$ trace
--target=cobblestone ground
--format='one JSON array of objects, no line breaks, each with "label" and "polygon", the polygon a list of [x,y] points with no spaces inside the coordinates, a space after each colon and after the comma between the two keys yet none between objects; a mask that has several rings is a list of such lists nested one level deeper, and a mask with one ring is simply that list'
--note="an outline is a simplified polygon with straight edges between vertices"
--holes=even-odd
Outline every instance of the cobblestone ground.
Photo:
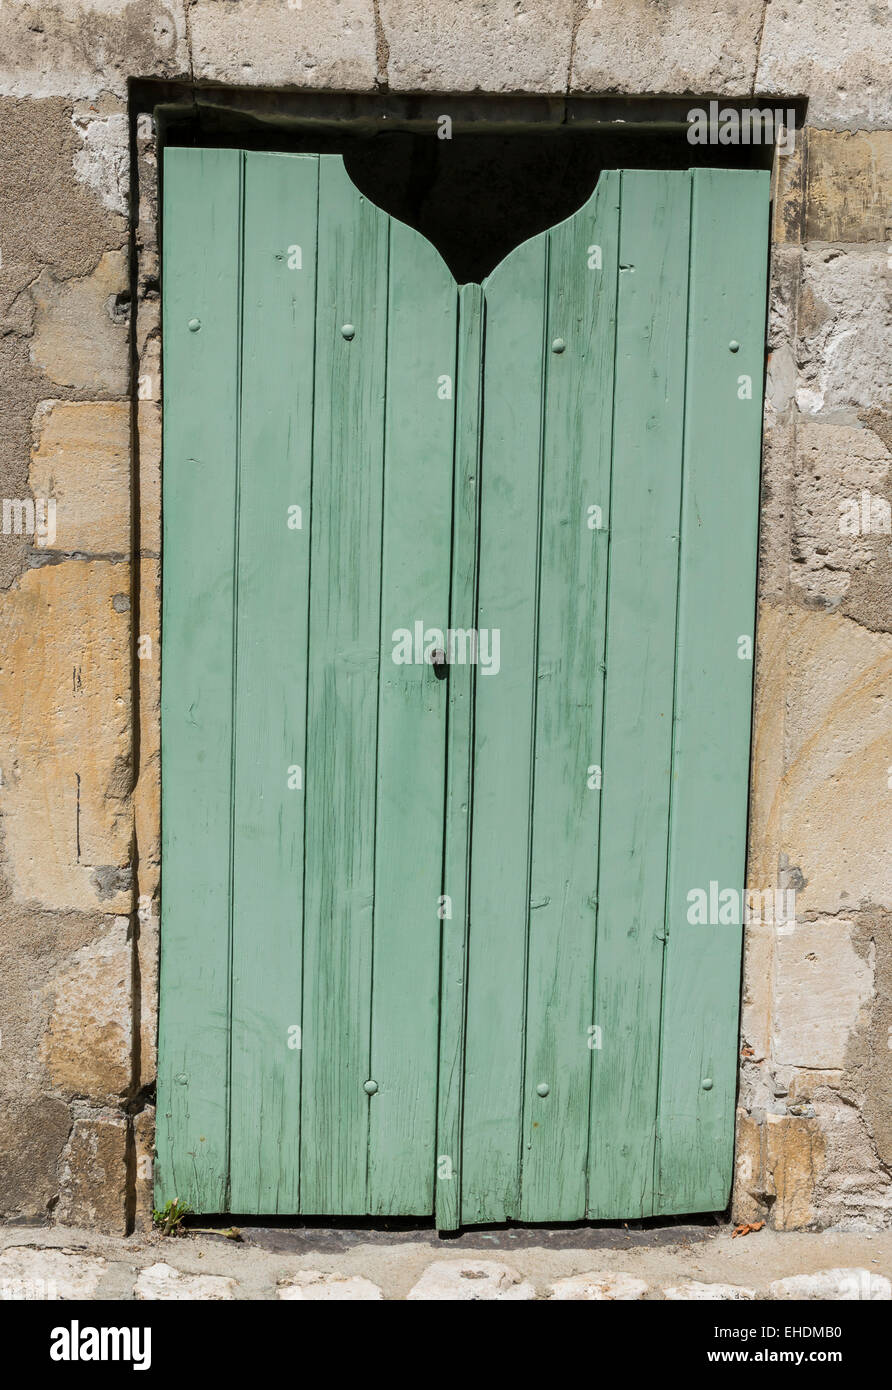
[{"label": "cobblestone ground", "polygon": [[441,1240],[430,1229],[377,1231],[335,1228],[249,1226],[213,1234],[205,1230],[165,1237],[155,1233],[118,1238],[66,1227],[0,1226],[0,1299],[269,1300],[569,1300],[620,1299],[671,1300],[739,1299],[892,1300],[892,1232],[775,1232],[764,1228],[735,1238],[732,1227],[705,1224],[688,1226],[483,1230]]}]

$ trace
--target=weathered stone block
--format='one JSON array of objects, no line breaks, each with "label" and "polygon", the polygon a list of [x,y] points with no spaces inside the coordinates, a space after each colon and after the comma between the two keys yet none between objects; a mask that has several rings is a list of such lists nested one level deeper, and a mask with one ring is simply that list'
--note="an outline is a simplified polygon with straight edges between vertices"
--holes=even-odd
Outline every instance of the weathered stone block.
[{"label": "weathered stone block", "polygon": [[[129,285],[126,253],[117,250],[104,253],[92,273],[79,279],[59,281],[49,269],[43,271],[31,291],[36,309],[30,360],[58,385],[80,388],[114,397],[125,397],[129,388]],[[119,303],[119,296],[124,296],[122,309]]]},{"label": "weathered stone block", "polygon": [[257,85],[361,91],[374,89],[377,69],[375,18],[373,0],[334,0],[323,5],[311,0],[296,5],[288,0],[246,0],[236,5],[229,0],[197,0],[189,12],[194,73],[196,80]]},{"label": "weathered stone block", "polygon": [[429,1265],[407,1296],[408,1301],[509,1301],[534,1299],[536,1295],[532,1285],[523,1281],[516,1270],[499,1262],[474,1259],[442,1261]]},{"label": "weathered stone block", "polygon": [[818,1070],[800,1069],[791,1073],[788,1095],[789,1104],[809,1104],[829,1091],[838,1090],[842,1073],[838,1070]]},{"label": "weathered stone block", "polygon": [[125,217],[129,208],[129,179],[130,139],[128,112],[124,103],[97,103],[91,101],[78,103],[74,108],[72,123],[82,145],[74,157],[73,166],[76,177],[95,192],[106,209]]},{"label": "weathered stone block", "polygon": [[126,1176],[127,1154],[127,1125],[123,1117],[102,1117],[76,1120],[61,1166],[62,1181],[56,1219],[61,1223],[119,1234],[125,1234],[127,1218],[127,1185]]},{"label": "weathered stone block", "polygon": [[134,1297],[138,1300],[209,1300],[213,1301],[230,1300],[236,1298],[238,1287],[235,1279],[219,1276],[191,1274],[161,1262],[151,1265],[141,1271],[134,1286]]},{"label": "weathered stone block", "polygon": [[[863,571],[870,587],[875,588],[879,570],[888,567],[892,548],[892,501],[889,497],[889,473],[892,455],[880,438],[869,429],[818,422],[805,418],[797,422],[791,577],[794,588],[799,590],[809,604],[830,608],[838,606],[849,593],[854,571]],[[854,617],[865,616],[863,612],[847,610]]]},{"label": "weathered stone block", "polygon": [[800,411],[811,415],[845,407],[880,407],[892,401],[892,389],[887,364],[892,358],[892,305],[886,288],[887,266],[884,248],[830,249],[803,252],[803,278],[798,307],[798,353],[800,372],[797,401]]},{"label": "weathered stone block", "polygon": [[813,1200],[818,1225],[865,1225],[888,1226],[892,1220],[892,1180],[878,1158],[875,1144],[859,1107],[863,1102],[863,1092],[849,1084],[847,1088],[847,1104],[842,1098],[842,1092],[830,1099],[820,1099],[815,1101],[816,1124],[820,1125],[824,1152],[816,1178]]},{"label": "weathered stone block", "polygon": [[892,1283],[883,1275],[864,1269],[830,1269],[811,1274],[796,1275],[770,1282],[768,1293],[769,1298],[776,1300],[877,1301],[892,1301]]},{"label": "weathered stone block", "polygon": [[814,1069],[841,1069],[850,1035],[859,1024],[862,1008],[873,998],[873,973],[870,963],[852,947],[853,923],[838,919],[800,923],[789,933],[782,929],[777,933],[774,1002],[775,1063]]},{"label": "weathered stone block", "polygon": [[105,1102],[127,1092],[131,1081],[132,993],[132,947],[128,938],[129,920],[119,916],[102,936],[77,952],[73,960],[46,989],[55,999],[41,1051],[52,1085],[69,1096],[85,1096]]},{"label": "weathered stone block", "polygon": [[695,92],[736,95],[752,90],[763,7],[762,0],[625,0],[621,5],[596,0],[583,9],[575,41],[571,89],[579,92],[685,94]]},{"label": "weathered stone block", "polygon": [[466,0],[463,4],[420,5],[414,0],[379,0],[382,30],[387,49],[387,80],[391,89],[401,91],[466,91],[560,93],[566,91],[572,42],[573,0]]},{"label": "weathered stone block", "polygon": [[123,912],[130,911],[129,868],[132,838],[129,565],[100,561],[67,561],[28,570],[0,604],[0,766],[2,770],[6,873],[17,901],[32,901],[47,909]]},{"label": "weathered stone block", "polygon": [[892,635],[874,633],[843,617],[794,607],[763,605],[759,615],[758,637],[763,689],[757,700],[752,808],[748,880],[753,887],[776,884],[780,867],[796,891],[796,915],[850,913],[861,904],[892,905],[892,865],[888,851],[889,775],[892,759]]},{"label": "weathered stone block", "polygon": [[278,1300],[303,1301],[380,1301],[384,1298],[380,1287],[364,1277],[322,1273],[318,1271],[308,1270],[278,1281],[276,1295]]},{"label": "weathered stone block", "polygon": [[754,88],[759,93],[806,94],[810,97],[809,118],[815,125],[851,128],[892,125],[892,14],[880,4],[852,5],[846,0],[773,0],[764,6],[765,16]]},{"label": "weathered stone block", "polygon": [[99,1255],[85,1255],[69,1248],[39,1248],[24,1246],[9,1246],[0,1255],[0,1298],[74,1301],[94,1298],[107,1266],[107,1261]]},{"label": "weathered stone block", "polygon": [[807,155],[807,143],[812,133],[808,128],[796,133],[794,151],[775,158],[772,173],[772,193],[773,209],[772,242],[774,246],[797,245],[803,240]]},{"label": "weathered stone block", "polygon": [[130,549],[131,510],[130,457],[130,408],[127,402],[71,402],[47,401],[40,405],[33,425],[38,442],[32,452],[29,481],[33,496],[55,500],[55,538],[48,541],[44,549],[68,553],[103,554],[127,554]]},{"label": "weathered stone block", "polygon": [[771,1209],[771,1225],[778,1230],[803,1229],[815,1223],[814,1195],[824,1160],[825,1142],[818,1119],[770,1114],[766,1115],[765,1130],[764,1176],[767,1195],[775,1197]]},{"label": "weathered stone block", "polygon": [[763,1151],[763,1125],[743,1108],[737,1108],[734,1184],[732,1196],[732,1211],[734,1220],[739,1223],[764,1219],[766,1212]]},{"label": "weathered stone block", "polygon": [[59,1099],[44,1095],[29,1095],[24,1098],[5,1094],[0,1099],[0,1216],[6,1219],[46,1217],[50,1203],[58,1191],[58,1163],[69,1134],[71,1122],[68,1106]]},{"label": "weathered stone block", "polygon": [[889,191],[892,184],[892,131],[836,132],[812,128],[808,136],[808,187],[805,240],[810,241],[843,242],[885,242],[892,221],[889,203]]},{"label": "weathered stone block", "polygon": [[130,76],[180,77],[189,73],[184,0],[56,0],[52,3],[42,0],[38,9],[14,5],[0,7],[0,93],[21,97],[72,96],[97,97],[108,90],[125,97]]},{"label": "weathered stone block", "polygon": [[555,1301],[630,1301],[643,1299],[649,1288],[647,1282],[626,1273],[606,1271],[595,1271],[566,1277],[556,1281],[548,1286],[547,1297]]}]

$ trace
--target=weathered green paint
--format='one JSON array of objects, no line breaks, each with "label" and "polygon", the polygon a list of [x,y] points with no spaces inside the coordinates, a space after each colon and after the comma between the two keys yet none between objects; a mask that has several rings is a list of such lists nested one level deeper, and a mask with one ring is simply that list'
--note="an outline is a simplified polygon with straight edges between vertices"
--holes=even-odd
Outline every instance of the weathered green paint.
[{"label": "weathered green paint", "polygon": [[380,1087],[370,1101],[368,1210],[374,1215],[432,1210],[435,1166],[440,948],[437,908],[441,887],[448,686],[429,665],[394,665],[392,633],[411,627],[417,617],[443,630],[448,626],[454,411],[438,382],[455,377],[457,308],[452,277],[433,247],[416,232],[395,221],[391,227],[387,351],[387,391],[380,634],[381,662],[378,721],[376,866],[370,1075]]},{"label": "weathered green paint", "polygon": [[[721,171],[605,173],[588,203],[567,221],[515,249],[482,286],[457,286],[433,246],[360,196],[338,158],[174,149],[165,154],[165,354],[162,997],[157,1192],[206,1210],[436,1216],[437,1225],[612,1218],[722,1207],[730,1181],[740,928],[689,926],[686,894],[711,882],[742,889],[752,663],[738,658],[738,636],[752,636],[768,176]],[[394,633],[475,628],[492,667],[393,662]]]},{"label": "weathered green paint", "polygon": [[[286,247],[297,243],[312,264],[315,248],[318,165],[315,160],[248,154],[245,159],[243,309],[237,535],[238,564],[233,757],[232,1010],[230,1203],[234,1211],[295,1211],[298,1198],[298,1168],[280,1142],[283,1132],[299,1137],[301,1057],[292,1028],[300,1025],[304,793],[289,787],[289,769],[305,766],[309,534],[289,509],[310,497],[315,290],[313,277],[288,269]],[[293,600],[280,602],[285,577]]]},{"label": "weathered green paint", "polygon": [[[597,905],[594,876],[600,817],[598,780],[601,752],[608,512],[613,403],[612,379],[615,344],[619,174],[606,172],[587,208],[551,232],[539,556],[534,762],[530,800],[532,812],[521,1218],[526,1221],[576,1220],[584,1211],[589,1130],[594,942]],[[550,1086],[547,1098],[536,1091],[542,1082]],[[566,345],[560,354],[550,347],[559,339]],[[600,269],[592,251],[600,248]]]},{"label": "weathered green paint", "polygon": [[198,1210],[225,1210],[228,1202],[231,922],[231,849],[234,539],[238,440],[241,157],[233,151],[201,150],[186,158],[166,159],[164,210],[165,277],[164,356],[167,390],[164,410],[162,774],[163,947],[161,960],[157,1132],[157,1181],[165,1199],[178,1196]]},{"label": "weathered green paint", "polygon": [[[661,1062],[655,1215],[725,1207],[730,1193],[737,1066],[737,1019],[742,931],[740,924],[694,925],[687,920],[687,893],[693,888],[738,888],[744,881],[753,661],[737,639],[753,639],[757,543],[766,260],[764,203],[766,174],[703,170],[693,180],[684,481],[682,497],[674,745]],[[741,398],[743,376],[751,378],[752,398]]]},{"label": "weathered green paint", "polygon": [[673,709],[676,595],[684,398],[690,191],[689,178],[663,172],[634,172],[621,175],[614,440],[610,509],[601,831],[597,883],[599,905],[594,1022],[600,1029],[601,1048],[593,1053],[589,1210],[594,1217],[642,1216],[651,1212],[659,1051],[659,1029]]}]

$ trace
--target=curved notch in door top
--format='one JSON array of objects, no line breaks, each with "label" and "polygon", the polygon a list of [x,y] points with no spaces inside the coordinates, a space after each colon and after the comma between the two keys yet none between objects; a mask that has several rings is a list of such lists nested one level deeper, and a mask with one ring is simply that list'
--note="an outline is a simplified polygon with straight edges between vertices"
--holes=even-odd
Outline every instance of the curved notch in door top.
[{"label": "curved notch in door top", "polygon": [[440,139],[434,129],[427,138],[396,133],[374,137],[343,156],[345,171],[358,190],[381,210],[414,228],[436,248],[458,283],[482,283],[516,247],[570,217],[591,199],[603,162],[589,144],[567,132],[531,136],[479,134]]}]

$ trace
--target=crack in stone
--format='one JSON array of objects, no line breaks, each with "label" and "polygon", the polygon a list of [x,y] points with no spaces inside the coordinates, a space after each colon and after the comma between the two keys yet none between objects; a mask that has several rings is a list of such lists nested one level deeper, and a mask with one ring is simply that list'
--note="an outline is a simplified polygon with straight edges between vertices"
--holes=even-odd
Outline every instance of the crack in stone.
[{"label": "crack in stone", "polygon": [[381,17],[379,0],[373,0],[373,9],[376,45],[376,87],[380,90],[388,91],[389,83],[389,64],[390,56],[389,45]]}]

